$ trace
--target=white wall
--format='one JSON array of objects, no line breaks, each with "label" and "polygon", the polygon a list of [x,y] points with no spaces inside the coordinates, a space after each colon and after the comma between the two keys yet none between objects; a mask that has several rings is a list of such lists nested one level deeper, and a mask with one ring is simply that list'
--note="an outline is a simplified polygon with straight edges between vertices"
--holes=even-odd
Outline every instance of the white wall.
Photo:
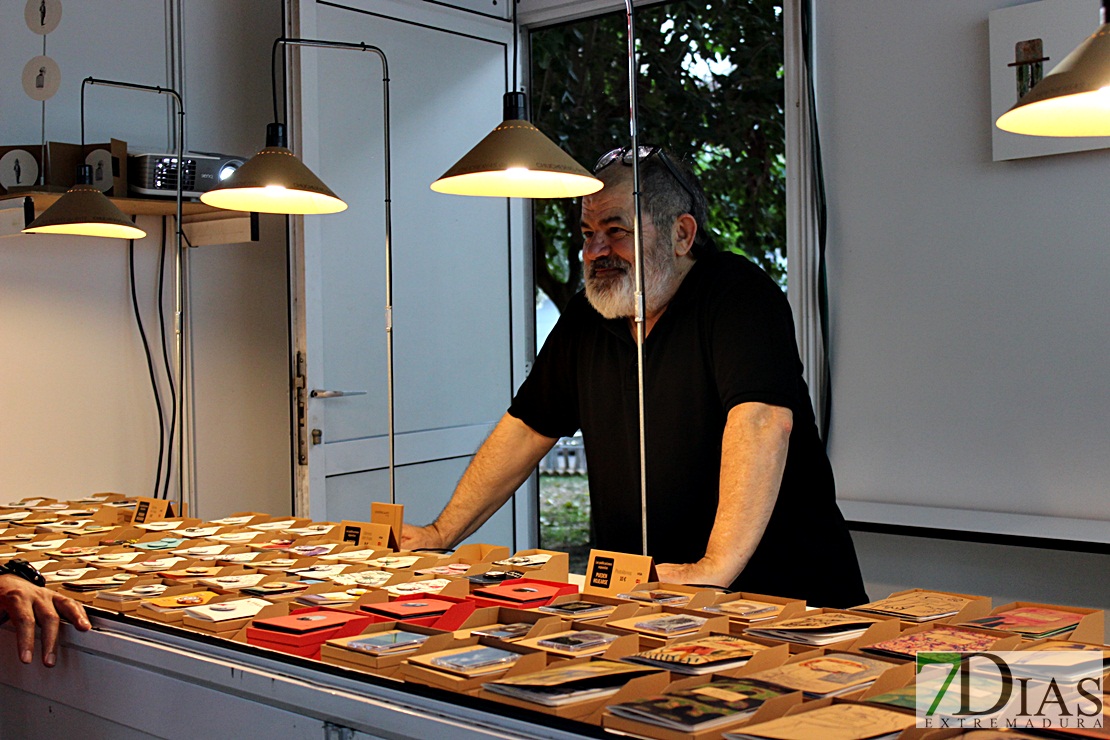
[{"label": "white wall", "polygon": [[[32,494],[75,496],[103,489],[150,496],[157,452],[156,418],[142,351],[129,304],[125,241],[16,236],[0,241],[0,496],[6,500]],[[283,222],[264,219],[262,242],[192,249],[192,300],[199,514],[211,517],[248,507],[276,513],[291,510],[290,480],[286,261]],[[265,123],[270,119],[269,44],[280,32],[280,4],[233,0],[190,0],[184,4],[185,105],[189,148],[250,155],[262,142]],[[63,82],[59,93],[46,104],[46,132],[49,140],[78,142],[80,80],[88,76],[167,86],[165,4],[140,0],[105,3],[89,0],[66,0],[60,26],[46,38],[46,53],[59,61]],[[23,94],[17,73],[31,57],[42,53],[42,40],[23,25],[23,0],[0,0],[0,66],[9,73],[0,76],[0,144],[31,144],[39,141],[41,107]],[[169,147],[167,106],[151,94],[97,87],[86,89],[88,141],[124,138],[133,152]],[[146,216],[140,223],[151,235],[135,244],[141,303],[149,333],[153,326],[155,265],[160,221]]]},{"label": "white wall", "polygon": [[[960,530],[976,509],[989,520],[998,511],[1087,520],[1110,529],[1108,432],[1110,371],[1110,251],[1106,247],[1104,202],[1108,151],[992,163],[988,44],[988,11],[1017,3],[1000,0],[930,3],[907,0],[817,2],[815,73],[828,193],[833,415],[830,448],[841,497],[851,502],[890,501],[947,508],[945,527]],[[897,586],[974,584],[975,590],[1105,607],[1110,604],[1110,585],[1104,577],[1110,558],[862,534],[857,537],[873,597]],[[1091,2],[1091,29],[1097,26],[1097,3]]]}]

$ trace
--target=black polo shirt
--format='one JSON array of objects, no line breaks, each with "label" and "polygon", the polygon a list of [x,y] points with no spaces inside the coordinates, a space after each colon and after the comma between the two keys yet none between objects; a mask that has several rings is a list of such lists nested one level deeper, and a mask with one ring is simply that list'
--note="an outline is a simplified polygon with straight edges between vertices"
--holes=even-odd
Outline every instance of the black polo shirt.
[{"label": "black polo shirt", "polygon": [[[819,438],[797,348],[789,305],[780,288],[757,266],[737,254],[719,253],[697,260],[645,342],[645,397],[649,552],[657,562],[692,563],[703,557],[717,508],[723,432],[729,410],[742,402],[760,402],[792,409],[794,422],[783,481],[772,517],[758,549],[732,588],[746,591],[803,598],[818,606],[851,606],[867,601],[852,543],[836,503],[832,470]],[[636,347],[627,319],[604,320],[580,293],[569,302],[508,411],[545,437],[569,436],[581,428],[586,446],[594,539],[597,548],[633,553],[642,551]]]}]

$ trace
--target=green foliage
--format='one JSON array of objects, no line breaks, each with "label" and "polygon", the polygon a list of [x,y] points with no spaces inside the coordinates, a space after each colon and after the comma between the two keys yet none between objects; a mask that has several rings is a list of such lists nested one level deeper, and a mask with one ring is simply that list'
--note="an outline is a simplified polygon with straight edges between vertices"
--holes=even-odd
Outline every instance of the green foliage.
[{"label": "green foliage", "polygon": [[[695,165],[710,201],[710,226],[720,246],[745,254],[785,287],[785,210],[783,36],[780,3],[769,0],[683,0],[637,10],[639,135],[641,143],[663,146]],[[586,167],[591,167],[599,155],[630,142],[628,106],[627,35],[623,11],[532,33],[534,123]],[[582,284],[581,243],[578,200],[536,200],[535,237],[537,284],[561,310]]]}]

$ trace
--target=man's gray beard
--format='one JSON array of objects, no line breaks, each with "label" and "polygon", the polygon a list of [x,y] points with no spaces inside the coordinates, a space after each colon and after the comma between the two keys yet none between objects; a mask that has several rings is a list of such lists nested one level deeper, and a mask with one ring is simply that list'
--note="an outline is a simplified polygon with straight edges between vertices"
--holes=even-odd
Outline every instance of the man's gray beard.
[{"label": "man's gray beard", "polygon": [[[635,316],[635,294],[634,266],[611,253],[607,258],[600,258],[589,264],[585,281],[586,295],[591,305],[604,317],[608,319]],[[651,316],[666,305],[674,294],[679,278],[678,268],[673,258],[671,245],[657,244],[655,250],[645,250],[644,283],[646,315]],[[606,259],[610,265],[624,268],[622,273],[614,277],[598,278],[591,273],[600,265],[606,266]]]}]

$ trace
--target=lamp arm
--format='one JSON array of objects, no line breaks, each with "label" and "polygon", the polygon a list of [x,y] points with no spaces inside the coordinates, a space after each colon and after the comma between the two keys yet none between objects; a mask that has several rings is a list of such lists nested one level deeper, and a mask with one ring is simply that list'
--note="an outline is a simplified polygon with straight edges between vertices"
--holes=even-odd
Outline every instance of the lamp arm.
[{"label": "lamp arm", "polygon": [[[173,444],[175,427],[180,432],[178,476],[178,498],[179,510],[185,501],[185,471],[186,463],[185,450],[186,432],[184,423],[186,402],[184,374],[184,289],[183,226],[182,222],[184,169],[183,148],[185,113],[181,96],[175,89],[113,80],[95,78],[90,76],[81,81],[81,141],[83,154],[85,143],[85,87],[95,85],[155,93],[172,97],[179,121],[176,130],[176,153],[177,171],[175,197],[175,316],[174,322],[175,340],[175,377],[170,383],[181,391],[171,425],[170,444]],[[192,479],[189,475],[189,498],[193,500]]]},{"label": "lamp arm", "polygon": [[281,45],[299,46],[368,52],[375,54],[382,64],[383,100],[384,175],[385,269],[386,284],[385,289],[385,317],[387,344],[387,371],[388,443],[390,503],[396,503],[395,465],[395,417],[393,343],[392,244],[391,205],[391,167],[389,69],[387,58],[382,48],[361,42],[347,42],[313,39],[279,37],[273,42],[271,78],[274,108],[274,122],[278,122],[276,71],[277,50]]}]

